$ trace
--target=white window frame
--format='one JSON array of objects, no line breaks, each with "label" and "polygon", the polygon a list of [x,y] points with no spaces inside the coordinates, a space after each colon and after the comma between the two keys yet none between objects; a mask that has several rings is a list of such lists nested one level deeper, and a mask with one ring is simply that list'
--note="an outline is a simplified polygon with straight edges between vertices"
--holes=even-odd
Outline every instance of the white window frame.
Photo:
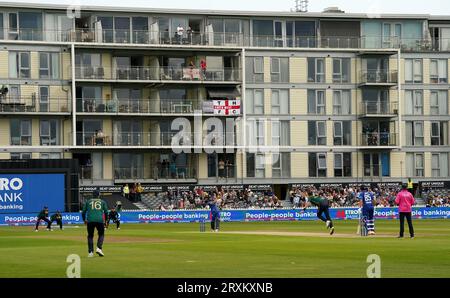
[{"label": "white window frame", "polygon": [[[430,62],[430,84],[447,84],[448,82],[448,60],[446,59],[431,59]],[[442,78],[440,75],[440,66],[441,62],[445,64],[445,68],[444,75]],[[437,73],[432,73],[433,69],[432,64],[435,63],[436,65],[435,70],[436,68]],[[434,82],[432,81],[435,80]]]},{"label": "white window frame", "polygon": [[[264,74],[264,58],[262,57],[254,57],[254,59],[253,70],[254,74]],[[261,62],[261,69],[260,71],[257,67],[258,64],[257,61]]]},{"label": "white window frame", "polygon": [[[319,146],[324,146],[326,145],[327,131],[326,132],[327,128],[326,121],[316,121],[316,144]],[[323,123],[324,133],[322,136],[319,132],[320,132],[320,130],[319,126],[322,125]],[[320,140],[322,139],[325,141],[323,145],[320,145],[321,142],[318,140]]]},{"label": "white window frame", "polygon": [[[315,82],[318,83],[325,83],[325,78],[326,70],[325,59],[323,58],[315,58]],[[318,68],[319,61],[322,61],[323,65],[323,73],[318,71],[319,67]],[[319,79],[320,78],[322,79]]]},{"label": "white window frame", "polygon": [[[326,94],[324,90],[316,90],[315,92],[316,114],[319,115],[325,115],[326,113]],[[320,97],[323,101],[323,102],[319,104],[319,99]],[[322,94],[322,97],[319,96],[319,94]]]},{"label": "white window frame", "polygon": [[[334,121],[333,126],[333,142],[334,146],[343,146],[344,135],[343,128],[343,121]],[[336,134],[336,125],[337,125],[340,127],[341,133],[340,135]],[[340,138],[340,144],[336,144],[335,142],[336,138]]]},{"label": "white window frame", "polygon": [[[424,146],[424,122],[422,121],[413,121],[413,144],[414,146]],[[422,135],[418,135],[417,132],[416,125],[421,125],[422,127],[421,132],[422,130]],[[421,144],[419,145],[418,144],[417,139],[421,139]]]},{"label": "white window frame", "polygon": [[413,90],[412,93],[413,98],[413,102],[414,106],[413,107],[413,111],[414,115],[423,115],[424,111],[424,99],[423,92],[420,90]]},{"label": "white window frame", "polygon": [[[325,153],[317,153],[316,156],[316,162],[317,162],[316,166],[317,168],[316,177],[321,177],[321,175],[319,175],[319,171],[325,171],[325,178],[327,175],[326,176],[327,164],[327,154]],[[325,161],[323,165],[321,165],[321,160]]]},{"label": "white window frame", "polygon": [[[271,70],[271,82],[272,82],[276,83],[281,81],[281,58],[277,57],[271,57],[271,62],[270,60],[271,66],[270,64]],[[274,61],[278,61],[278,69],[274,69]],[[274,80],[274,75],[278,75],[278,80]]]},{"label": "white window frame", "polygon": [[[424,171],[425,165],[424,154],[422,153],[414,153],[414,171],[415,177],[424,177]],[[418,157],[421,156],[422,166],[420,167],[418,167]]]},{"label": "white window frame", "polygon": [[[343,153],[334,153],[334,173],[336,173],[336,170],[341,170],[341,176],[336,176],[335,174],[335,177],[344,177],[344,162]],[[336,161],[339,159],[340,159],[341,164],[340,167],[336,165]],[[337,158],[338,156],[339,158]]]},{"label": "white window frame", "polygon": [[[436,178],[437,177],[441,177],[440,163],[441,159],[441,154],[439,153],[434,153],[432,154],[431,163],[432,173],[432,177]],[[434,159],[437,155],[437,166],[434,166]],[[436,173],[438,174],[435,174]]]},{"label": "white window frame", "polygon": [[255,178],[265,178],[265,154],[263,153],[256,153],[255,156]]},{"label": "white window frame", "polygon": [[281,144],[281,122],[278,120],[272,120],[272,146],[280,146]]},{"label": "white window frame", "polygon": [[[441,141],[441,122],[437,121],[432,121],[430,126],[431,132],[430,130],[431,144],[433,143],[433,139],[438,139],[439,143],[438,145],[431,145],[434,146],[442,146],[443,142],[444,143],[442,139]],[[433,125],[437,126],[437,135],[433,135]]]}]

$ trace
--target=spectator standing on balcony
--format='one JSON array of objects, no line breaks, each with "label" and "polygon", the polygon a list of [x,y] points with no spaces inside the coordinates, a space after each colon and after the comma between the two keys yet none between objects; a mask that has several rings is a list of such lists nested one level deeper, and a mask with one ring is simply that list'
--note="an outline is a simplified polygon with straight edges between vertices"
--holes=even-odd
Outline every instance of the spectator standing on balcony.
[{"label": "spectator standing on balcony", "polygon": [[102,130],[101,129],[97,131],[96,134],[95,139],[96,137],[96,145],[104,145],[104,140],[105,136]]},{"label": "spectator standing on balcony", "polygon": [[137,187],[135,182],[130,189],[130,199],[132,202],[136,202],[136,191]]},{"label": "spectator standing on balcony", "polygon": [[398,238],[403,238],[404,234],[404,223],[405,217],[407,220],[411,239],[414,238],[414,230],[412,222],[412,205],[414,205],[415,201],[413,196],[407,189],[408,186],[405,183],[402,187],[402,191],[399,192],[396,198],[395,203],[399,206],[400,226],[400,234]]},{"label": "spectator standing on balcony", "polygon": [[225,174],[224,176],[225,168],[225,162],[221,159],[218,164],[219,178],[224,178]]},{"label": "spectator standing on balcony", "polygon": [[141,201],[142,199],[142,194],[144,190],[142,186],[141,187],[141,183],[138,183],[136,191],[137,195],[137,201]]},{"label": "spectator standing on balcony", "polygon": [[122,191],[122,196],[126,198],[127,199],[129,199],[129,195],[130,191],[128,184],[125,184]]},{"label": "spectator standing on balcony", "polygon": [[190,26],[188,26],[187,31],[187,32],[188,41],[191,45],[193,42],[192,36],[194,32]]},{"label": "spectator standing on balcony", "polygon": [[207,67],[206,60],[204,59],[202,59],[200,63],[201,72],[202,80],[205,80],[206,79],[206,75]]},{"label": "spectator standing on balcony", "polygon": [[183,28],[180,23],[177,28],[177,35],[178,43],[181,44],[182,44],[184,32],[184,28]]},{"label": "spectator standing on balcony", "polygon": [[410,193],[414,196],[414,184],[411,178],[408,178],[407,188]]}]

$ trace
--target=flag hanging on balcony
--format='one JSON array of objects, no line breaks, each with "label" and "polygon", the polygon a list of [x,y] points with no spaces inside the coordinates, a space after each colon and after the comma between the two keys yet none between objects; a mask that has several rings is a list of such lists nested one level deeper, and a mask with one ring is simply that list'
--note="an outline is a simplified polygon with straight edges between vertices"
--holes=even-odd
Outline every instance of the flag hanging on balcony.
[{"label": "flag hanging on balcony", "polygon": [[213,107],[214,105],[214,114],[217,115],[240,115],[241,105],[240,100],[214,100]]}]

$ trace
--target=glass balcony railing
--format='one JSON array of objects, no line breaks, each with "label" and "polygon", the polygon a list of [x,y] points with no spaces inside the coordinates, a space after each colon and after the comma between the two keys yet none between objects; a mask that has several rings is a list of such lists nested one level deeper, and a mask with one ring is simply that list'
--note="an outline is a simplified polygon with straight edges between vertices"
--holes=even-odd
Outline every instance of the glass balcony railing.
[{"label": "glass balcony railing", "polygon": [[398,115],[398,103],[396,102],[391,103],[389,102],[383,102],[367,101],[362,103],[360,107],[360,115],[367,116],[380,116],[390,115],[394,116]]},{"label": "glass balcony railing", "polygon": [[374,49],[400,49],[405,52],[419,52],[450,51],[450,38],[406,38],[378,36],[291,36],[257,35],[250,36],[237,32],[190,32],[186,30],[180,35],[176,32],[143,30],[119,29],[101,29],[97,30],[92,28],[63,30],[51,30],[39,28],[24,28],[20,29],[12,28],[4,28],[0,34],[0,40],[38,41],[51,42],[66,42],[112,44],[166,45],[183,46],[255,47],[285,48],[341,48]]},{"label": "glass balcony railing", "polygon": [[385,132],[377,133],[379,132],[376,132],[372,133],[365,133],[361,134],[361,139],[360,144],[361,146],[370,147],[390,147],[397,146],[398,142],[397,141],[397,134],[395,133]]},{"label": "glass balcony railing", "polygon": [[360,72],[360,82],[363,84],[396,84],[398,81],[398,72],[396,71],[378,70],[364,70]]},{"label": "glass balcony railing", "polygon": [[236,137],[235,133],[209,133],[205,132],[201,133],[183,133],[183,134],[175,132],[150,132],[146,133],[142,132],[121,132],[115,133],[111,136],[105,134],[99,135],[95,132],[77,132],[77,146],[85,146],[89,147],[93,146],[116,147],[153,147],[157,148],[161,147],[176,148],[192,147],[199,143],[203,147],[213,147],[222,148],[226,146],[236,146]]},{"label": "glass balcony railing", "polygon": [[118,180],[149,180],[147,179],[156,180],[178,180],[197,179],[197,172],[195,167],[184,166],[180,166],[174,163],[170,163],[166,165],[157,164],[151,165],[150,168],[138,167],[126,167],[128,168],[118,167],[114,168],[114,178]]},{"label": "glass balcony railing", "polygon": [[76,66],[75,69],[76,78],[83,80],[119,80],[142,81],[192,81],[223,82],[237,82],[241,81],[241,70],[238,68],[232,68],[210,69],[202,70],[198,68],[194,68],[186,67],[182,68],[164,67],[143,67],[139,66],[133,67],[118,67],[88,66]]},{"label": "glass balcony railing", "polygon": [[214,114],[214,109],[211,107],[212,101],[208,100],[194,99],[117,99],[113,100],[97,99],[77,99],[77,112],[82,113],[96,113],[119,114],[192,114],[196,111],[200,111],[204,114]]},{"label": "glass balcony railing", "polygon": [[50,97],[52,98],[43,97],[39,98],[33,97],[22,97],[8,96],[0,97],[0,113],[70,113],[71,109],[71,104],[69,98],[58,98]]}]

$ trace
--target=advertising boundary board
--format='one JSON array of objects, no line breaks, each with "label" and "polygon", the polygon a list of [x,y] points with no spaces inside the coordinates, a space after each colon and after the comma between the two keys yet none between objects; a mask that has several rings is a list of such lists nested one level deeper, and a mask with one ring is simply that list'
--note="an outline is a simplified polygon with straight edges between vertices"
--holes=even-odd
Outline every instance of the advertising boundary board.
[{"label": "advertising boundary board", "polygon": [[[224,222],[252,222],[275,221],[293,221],[318,220],[316,216],[317,209],[313,208],[304,211],[300,209],[257,210],[256,209],[244,210],[221,210],[221,220]],[[187,223],[205,221],[209,221],[210,217],[210,210],[181,210],[179,211],[153,211],[121,212],[120,217],[122,223]],[[413,207],[413,219],[450,219],[450,207],[437,207],[433,208],[419,207]],[[36,214],[21,214],[0,214],[0,225],[34,225],[36,221]],[[359,219],[358,208],[334,208],[330,210],[330,216],[335,220],[355,220]],[[380,219],[393,220],[398,219],[398,208],[376,208],[375,213],[375,218]],[[63,213],[63,220],[64,224],[83,224],[81,216],[81,213]]]}]

